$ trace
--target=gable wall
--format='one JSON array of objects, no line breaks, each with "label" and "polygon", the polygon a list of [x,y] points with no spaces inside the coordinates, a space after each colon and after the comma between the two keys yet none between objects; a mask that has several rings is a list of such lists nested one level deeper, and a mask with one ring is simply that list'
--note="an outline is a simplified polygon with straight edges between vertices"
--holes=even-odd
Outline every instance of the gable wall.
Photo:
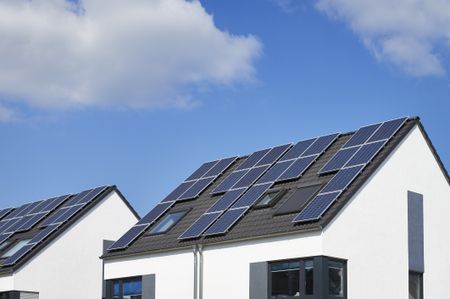
[{"label": "gable wall", "polygon": [[111,192],[90,211],[27,263],[14,274],[14,289],[18,290],[35,291],[40,293],[40,299],[100,299],[102,294],[102,262],[99,258],[103,251],[103,239],[116,240],[130,228],[138,220],[116,192]]},{"label": "gable wall", "polygon": [[323,233],[323,242],[324,254],[348,259],[348,278],[349,284],[348,299],[408,298],[408,225],[407,194],[408,190],[424,194],[425,263],[424,286],[426,298],[443,298],[450,293],[450,285],[443,280],[450,278],[450,259],[445,258],[450,251],[449,222],[446,218],[450,210],[450,188],[427,144],[419,128],[416,126],[409,135],[384,163],[353,199],[327,227]]}]

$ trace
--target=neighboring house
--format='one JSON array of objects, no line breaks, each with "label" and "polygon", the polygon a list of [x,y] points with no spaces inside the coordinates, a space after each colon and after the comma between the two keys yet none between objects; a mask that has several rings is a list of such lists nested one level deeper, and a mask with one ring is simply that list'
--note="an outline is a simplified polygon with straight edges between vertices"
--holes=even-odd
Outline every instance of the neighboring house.
[{"label": "neighboring house", "polygon": [[102,297],[103,285],[102,277],[103,273],[103,264],[99,258],[104,252],[105,240],[115,240],[140,218],[115,186],[102,186],[75,194],[60,196],[44,200],[24,204],[16,208],[4,209],[0,211],[0,299],[97,299]]},{"label": "neighboring house", "polygon": [[107,250],[104,260],[107,299],[199,299],[266,299],[270,298],[323,299],[327,298],[372,299],[388,298],[397,299],[442,299],[450,297],[450,220],[450,198],[449,177],[418,118],[403,118],[363,127],[355,132],[328,135],[255,152],[247,157],[234,157],[205,163]]}]

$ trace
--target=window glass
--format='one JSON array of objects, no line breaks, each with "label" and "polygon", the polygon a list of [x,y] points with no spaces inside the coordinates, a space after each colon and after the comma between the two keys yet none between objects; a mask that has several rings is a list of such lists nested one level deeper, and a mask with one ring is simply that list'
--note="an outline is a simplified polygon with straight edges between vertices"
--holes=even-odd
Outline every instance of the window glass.
[{"label": "window glass", "polygon": [[300,262],[283,262],[281,263],[276,263],[271,265],[272,295],[271,293],[272,298],[282,298],[287,296],[296,297],[300,297]]},{"label": "window glass", "polygon": [[421,296],[422,290],[421,292],[422,282],[422,275],[418,273],[410,272],[409,275],[409,299],[419,299],[423,298]]},{"label": "window glass", "polygon": [[344,293],[344,268],[342,263],[333,261],[329,261],[328,268],[329,290],[329,295],[337,296],[339,297],[343,297]]},{"label": "window glass", "polygon": [[118,282],[114,282],[113,285],[113,299],[119,299],[120,297],[120,293],[119,295],[120,289],[120,283]]},{"label": "window glass", "polygon": [[11,248],[5,253],[2,256],[2,258],[6,258],[11,256],[21,249],[23,247],[29,243],[30,239],[25,239],[27,240],[21,240],[19,241]]},{"label": "window glass", "polygon": [[308,295],[313,295],[314,293],[314,264],[313,260],[309,260],[305,261],[305,294]]},{"label": "window glass", "polygon": [[135,279],[133,280],[128,280],[123,282],[123,299],[142,299],[142,280],[140,279]]},{"label": "window glass", "polygon": [[167,215],[150,231],[150,234],[154,234],[167,232],[170,228],[178,222],[187,212],[187,210],[183,210],[185,211],[174,212]]},{"label": "window glass", "polygon": [[256,207],[265,207],[271,205],[281,197],[285,192],[284,190],[279,190],[281,191],[272,192],[265,194],[259,201],[256,205]]}]

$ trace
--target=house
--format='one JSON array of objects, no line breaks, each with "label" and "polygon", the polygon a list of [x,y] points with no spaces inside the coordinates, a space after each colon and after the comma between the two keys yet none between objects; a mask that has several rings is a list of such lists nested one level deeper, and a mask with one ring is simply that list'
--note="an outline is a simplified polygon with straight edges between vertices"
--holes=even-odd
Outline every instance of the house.
[{"label": "house", "polygon": [[265,299],[269,298],[324,299],[337,298],[360,299],[417,299],[421,298],[438,299],[449,298],[450,290],[450,220],[450,198],[449,177],[419,118],[400,118],[362,127],[354,132],[332,134],[257,151],[245,157],[232,157],[205,163],[157,205],[111,246],[103,256],[107,299],[191,299]]},{"label": "house", "polygon": [[102,186],[73,194],[59,196],[24,204],[16,208],[8,208],[0,211],[0,299],[60,299],[101,298],[103,289],[103,264],[99,258],[104,252],[104,247],[111,244],[109,240],[115,240],[140,218],[115,186]]}]

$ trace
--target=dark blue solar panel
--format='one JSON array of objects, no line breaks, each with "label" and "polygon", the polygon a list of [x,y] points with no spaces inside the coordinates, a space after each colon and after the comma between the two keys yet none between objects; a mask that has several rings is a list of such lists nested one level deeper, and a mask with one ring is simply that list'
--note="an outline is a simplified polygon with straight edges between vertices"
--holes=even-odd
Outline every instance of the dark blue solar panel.
[{"label": "dark blue solar panel", "polygon": [[332,135],[323,136],[318,138],[301,156],[319,155],[323,153],[336,139],[339,135],[340,134],[330,134]]},{"label": "dark blue solar panel", "polygon": [[337,199],[341,192],[337,191],[332,193],[322,194],[317,195],[294,219],[293,222],[297,223],[301,222],[314,221],[319,219],[323,214]]},{"label": "dark blue solar panel", "polygon": [[253,205],[272,185],[272,183],[265,183],[267,184],[256,185],[252,186],[232,207],[232,209],[237,208],[245,207],[249,207]]},{"label": "dark blue solar panel", "polygon": [[3,232],[9,232],[13,233],[17,231],[19,231],[17,230],[34,216],[28,215],[30,216],[25,216],[21,218],[17,218],[16,220],[12,221],[12,225],[11,225]]},{"label": "dark blue solar panel", "polygon": [[297,179],[310,167],[315,160],[316,160],[317,156],[308,156],[310,157],[301,158],[297,159],[277,180],[277,181],[281,181]]},{"label": "dark blue solar panel", "polygon": [[15,221],[10,219],[6,219],[1,221],[0,222],[0,234],[10,225],[11,221]]},{"label": "dark blue solar panel", "polygon": [[184,193],[194,184],[197,182],[195,181],[190,181],[188,182],[184,182],[182,183],[176,188],[167,196],[161,201],[163,202],[171,202],[175,201]]},{"label": "dark blue solar panel", "polygon": [[221,160],[215,165],[207,172],[202,176],[204,177],[209,177],[213,176],[215,177],[221,175],[227,169],[236,161],[237,157],[229,157],[231,158],[226,158]]},{"label": "dark blue solar panel", "polygon": [[58,224],[53,224],[48,226],[39,232],[30,240],[29,244],[36,244],[40,243],[54,232],[59,228],[61,224],[57,223]]},{"label": "dark blue solar panel", "polygon": [[108,248],[109,251],[122,249],[126,248],[135,240],[147,229],[149,225],[148,224],[145,224],[141,225],[137,225],[133,227],[118,240]]},{"label": "dark blue solar panel", "polygon": [[387,141],[383,139],[383,141],[376,142],[363,145],[359,150],[351,159],[346,165],[346,167],[363,164],[365,164],[369,163],[382,148],[383,148]]},{"label": "dark blue solar panel", "polygon": [[192,174],[186,179],[186,181],[199,179],[200,178],[207,172],[216,164],[217,164],[218,160],[213,161],[207,162],[202,165]]},{"label": "dark blue solar panel", "polygon": [[234,185],[233,188],[234,189],[251,186],[259,177],[264,174],[264,172],[271,166],[265,165],[267,166],[261,166],[253,168]]},{"label": "dark blue solar panel", "polygon": [[216,235],[225,233],[243,216],[248,209],[249,208],[240,208],[238,209],[233,209],[229,210],[222,215],[204,234],[206,236]]},{"label": "dark blue solar panel", "polygon": [[376,124],[367,126],[361,128],[347,141],[343,147],[343,148],[347,148],[350,147],[364,144],[373,134],[381,125],[381,123],[378,123],[380,124]]},{"label": "dark blue solar panel", "polygon": [[294,159],[296,159],[300,157],[316,139],[314,138],[315,139],[311,139],[300,141],[291,148],[280,160],[280,161],[284,161]]},{"label": "dark blue solar panel", "polygon": [[59,217],[52,222],[52,224],[61,223],[63,223],[69,220],[77,213],[83,208],[83,205],[76,205],[78,206],[73,206],[65,208],[64,207],[65,212]]},{"label": "dark blue solar panel", "polygon": [[56,211],[52,214],[39,225],[40,229],[41,228],[45,227],[53,223],[66,212],[68,208],[62,208]]},{"label": "dark blue solar panel", "polygon": [[3,264],[3,266],[11,266],[18,262],[19,260],[29,252],[31,251],[34,246],[36,246],[36,244],[27,244],[11,256],[7,258]]},{"label": "dark blue solar panel", "polygon": [[330,160],[319,172],[319,174],[322,174],[334,171],[336,171],[342,168],[358,150],[361,147],[350,147],[352,148],[343,149],[339,150]]},{"label": "dark blue solar panel", "polygon": [[245,169],[247,170],[235,171],[232,173],[223,181],[210,193],[215,194],[216,194],[228,191],[229,190],[249,171],[249,169]]},{"label": "dark blue solar panel", "polygon": [[217,212],[217,213],[204,214],[193,223],[179,238],[180,239],[190,239],[199,237],[221,214],[221,212]]},{"label": "dark blue solar panel", "polygon": [[264,183],[273,182],[277,180],[283,173],[287,169],[297,160],[289,160],[287,161],[278,162],[267,171],[257,182],[257,184]]},{"label": "dark blue solar panel", "polygon": [[[52,211],[61,205],[66,199],[70,197],[70,195],[66,195],[58,197],[57,197],[50,200],[49,199],[45,206],[43,206],[41,211],[38,212],[50,212]],[[34,209],[33,212],[35,212]]]},{"label": "dark blue solar panel", "polygon": [[193,184],[189,189],[178,198],[178,200],[182,200],[193,199],[197,197],[214,181],[215,177],[208,177],[210,178],[206,178],[200,179]]},{"label": "dark blue solar panel", "polygon": [[10,213],[12,210],[13,212],[13,208],[6,208],[8,209],[4,209],[0,211],[0,220]]},{"label": "dark blue solar panel", "polygon": [[239,189],[231,190],[226,193],[219,199],[216,202],[212,207],[207,210],[207,213],[214,212],[222,211],[227,209],[243,194],[246,189],[247,188],[241,188],[243,189]]},{"label": "dark blue solar panel", "polygon": [[80,199],[81,198],[87,195],[91,190],[90,188],[89,190],[85,190],[79,193],[74,195],[68,199],[64,206],[65,207],[76,205],[76,204]]},{"label": "dark blue solar panel", "polygon": [[250,155],[237,169],[238,170],[244,169],[251,168],[257,164],[270,150],[271,149],[266,149],[258,151],[257,151]]},{"label": "dark blue solar panel", "polygon": [[14,218],[9,221],[8,225],[5,225],[2,229],[2,233],[14,233],[17,228],[17,227],[21,225],[20,223],[22,219],[23,218]]},{"label": "dark blue solar panel", "polygon": [[32,228],[40,221],[45,218],[45,216],[48,214],[44,212],[42,213],[31,215],[25,217],[23,217],[28,219],[26,221],[24,220],[22,225],[18,227],[16,231],[18,232],[30,230]]},{"label": "dark blue solar panel", "polygon": [[287,145],[283,145],[272,148],[255,166],[270,165],[277,161],[291,146],[291,144],[285,144]]},{"label": "dark blue solar panel", "polygon": [[402,125],[406,122],[407,118],[400,118],[398,119],[393,120],[386,122],[384,122],[381,126],[372,136],[367,142],[372,142],[390,138],[400,129]]},{"label": "dark blue solar panel", "polygon": [[360,172],[363,169],[364,165],[360,165],[355,167],[345,168],[341,169],[328,183],[321,192],[322,193],[344,190],[356,177]]},{"label": "dark blue solar panel", "polygon": [[75,202],[74,205],[83,204],[87,204],[91,202],[99,195],[105,190],[106,190],[107,186],[101,186],[96,188],[89,190],[91,191],[84,196],[79,198],[78,201]]},{"label": "dark blue solar panel", "polygon": [[0,245],[4,243],[6,241],[11,237],[13,233],[4,233],[6,234],[1,234],[0,237]]},{"label": "dark blue solar panel", "polygon": [[30,207],[31,203],[27,203],[17,208],[9,214],[4,218],[5,220],[14,218],[19,217],[21,217],[21,215],[26,214]]},{"label": "dark blue solar panel", "polygon": [[169,203],[161,203],[156,206],[137,223],[140,224],[149,224],[149,225],[153,223],[169,209],[175,203],[171,202],[167,202]]}]

